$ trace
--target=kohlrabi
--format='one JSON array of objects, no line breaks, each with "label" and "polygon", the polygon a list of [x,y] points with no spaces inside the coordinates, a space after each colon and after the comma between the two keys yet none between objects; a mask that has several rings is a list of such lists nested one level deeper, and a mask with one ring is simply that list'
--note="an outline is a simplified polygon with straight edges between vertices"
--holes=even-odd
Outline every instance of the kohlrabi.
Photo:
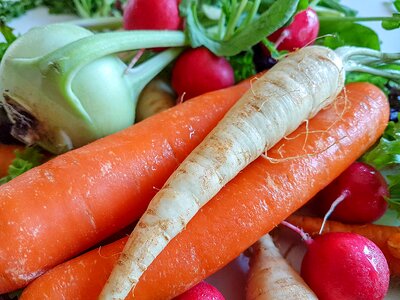
[{"label": "kohlrabi", "polygon": [[63,24],[54,24],[49,26],[35,28],[19,38],[11,45],[4,56],[0,66],[0,100],[13,124],[12,135],[28,144],[37,144],[54,153],[60,153],[81,146],[94,140],[127,127],[134,122],[136,104],[139,93],[148,82],[180,53],[181,48],[172,48],[161,53],[129,71],[124,63],[112,54],[118,52],[136,49],[160,47],[178,47],[187,44],[183,32],[171,31],[132,31],[95,34],[78,26]]}]

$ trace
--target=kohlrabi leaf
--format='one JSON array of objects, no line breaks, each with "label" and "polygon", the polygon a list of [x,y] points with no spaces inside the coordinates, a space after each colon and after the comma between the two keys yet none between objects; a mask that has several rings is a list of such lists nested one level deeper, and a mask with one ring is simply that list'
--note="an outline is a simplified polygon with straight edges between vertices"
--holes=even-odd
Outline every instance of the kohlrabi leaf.
[{"label": "kohlrabi leaf", "polygon": [[[277,0],[264,12],[258,17],[254,16],[251,20],[244,22],[239,26],[235,28],[234,32],[227,38],[225,36],[219,39],[215,38],[215,35],[210,35],[207,28],[201,23],[198,17],[198,11],[199,1],[191,0],[183,0],[180,5],[181,14],[186,18],[186,31],[192,46],[193,47],[205,46],[217,55],[222,56],[232,56],[248,49],[287,23],[296,11],[299,0]],[[226,8],[223,9],[225,18],[228,19],[232,16],[225,16],[225,13],[233,13]],[[230,27],[238,24],[227,24],[227,32],[231,32]]]},{"label": "kohlrabi leaf", "polygon": [[41,164],[43,161],[44,156],[38,148],[34,147],[27,147],[22,151],[16,150],[16,158],[12,162],[8,170],[8,174],[4,177],[0,179],[0,185],[6,183],[20,175],[33,168]]},{"label": "kohlrabi leaf", "polygon": [[321,44],[325,46],[330,48],[335,49],[342,46],[351,46],[371,48],[371,49],[380,50],[380,43],[379,38],[375,31],[370,28],[360,24],[349,21],[344,21],[337,20],[333,21],[321,21],[319,35],[321,38],[316,41],[317,44]]}]

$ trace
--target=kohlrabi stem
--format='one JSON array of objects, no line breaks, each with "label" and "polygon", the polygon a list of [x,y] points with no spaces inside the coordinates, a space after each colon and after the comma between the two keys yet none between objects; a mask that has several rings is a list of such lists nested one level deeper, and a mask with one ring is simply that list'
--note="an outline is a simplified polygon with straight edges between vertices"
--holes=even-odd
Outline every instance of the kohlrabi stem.
[{"label": "kohlrabi stem", "polygon": [[226,40],[230,39],[233,34],[240,17],[246,7],[248,0],[242,0],[233,17],[229,19],[225,36],[224,35],[224,40]]},{"label": "kohlrabi stem", "polygon": [[122,17],[103,17],[101,18],[91,18],[79,19],[67,22],[68,23],[76,25],[95,31],[100,31],[105,29],[112,30],[118,29],[122,27]]},{"label": "kohlrabi stem", "polygon": [[54,70],[60,74],[66,74],[75,71],[81,67],[97,59],[114,53],[145,48],[166,47],[179,47],[187,45],[188,43],[183,32],[177,31],[123,31],[119,32],[102,33],[86,37],[71,43],[39,59],[39,67],[44,75],[49,71]]},{"label": "kohlrabi stem", "polygon": [[152,79],[171,62],[182,52],[184,48],[171,48],[164,51],[141,64],[128,71],[125,75],[133,91],[137,91],[140,92],[145,85]]}]

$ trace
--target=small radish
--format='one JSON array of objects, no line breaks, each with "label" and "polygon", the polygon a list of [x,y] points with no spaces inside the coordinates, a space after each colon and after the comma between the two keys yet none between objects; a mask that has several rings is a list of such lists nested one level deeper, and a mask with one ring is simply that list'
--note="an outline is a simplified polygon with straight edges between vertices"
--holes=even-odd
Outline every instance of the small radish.
[{"label": "small radish", "polygon": [[321,300],[346,300],[363,299],[361,300],[383,299],[388,291],[389,281],[390,275],[387,262],[381,250],[371,241],[364,237],[357,234],[351,233],[334,232],[319,236],[313,240],[309,239],[307,243],[308,250],[303,260],[301,268],[301,275],[306,282]]},{"label": "small radish", "polygon": [[292,51],[299,48],[312,44],[318,35],[319,29],[319,22],[318,17],[315,11],[311,8],[307,8],[306,10],[300,12],[294,17],[293,22],[286,27],[281,28],[268,37],[268,39],[276,44],[278,50],[285,50]]},{"label": "small radish", "polygon": [[198,284],[179,296],[173,299],[176,300],[225,300],[224,296],[213,286],[208,283],[204,281],[203,281]]},{"label": "small radish", "polygon": [[316,203],[319,207],[322,214],[326,214],[331,207],[334,207],[332,214],[329,215],[331,219],[347,223],[370,223],[381,217],[385,212],[388,205],[385,198],[389,196],[388,186],[382,175],[374,168],[366,164],[359,162],[355,162],[347,169],[334,181],[315,196]]},{"label": "small radish", "polygon": [[181,19],[179,15],[179,0],[129,0],[124,10],[123,20],[124,28],[127,30],[141,30],[139,29],[148,30],[152,29],[171,30],[178,30],[181,26]]},{"label": "small radish", "polygon": [[208,92],[228,87],[234,85],[234,72],[230,64],[225,58],[216,56],[207,49],[203,47],[199,48],[186,50],[177,60],[172,72],[172,86],[179,96],[184,98],[186,100],[205,93]]}]

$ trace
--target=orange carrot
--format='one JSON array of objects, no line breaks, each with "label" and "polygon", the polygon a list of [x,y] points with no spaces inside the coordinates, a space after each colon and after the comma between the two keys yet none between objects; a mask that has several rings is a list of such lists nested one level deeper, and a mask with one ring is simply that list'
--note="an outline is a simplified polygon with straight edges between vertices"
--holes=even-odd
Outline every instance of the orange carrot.
[{"label": "orange carrot", "polygon": [[[343,171],[375,142],[382,133],[388,120],[388,106],[386,98],[379,89],[367,83],[350,84],[347,89],[349,103],[343,116],[339,116],[344,107],[338,104],[318,114],[308,125],[309,134],[303,134],[307,127],[301,126],[291,137],[299,136],[294,139],[283,140],[268,153],[271,158],[279,159],[281,154],[288,158],[277,163],[273,163],[264,158],[257,159],[231,181],[207,204],[201,209],[189,223],[185,230],[178,235],[155,260],[145,272],[135,290],[135,299],[169,299],[181,293],[224,266],[301,206]],[[46,294],[48,298],[89,299],[88,295],[98,296],[104,284],[106,275],[102,273],[110,264],[103,268],[104,254],[99,250],[95,250],[55,268],[35,281],[25,290],[21,299],[43,299]],[[108,251],[119,254],[124,240],[110,245]],[[117,255],[109,259],[117,262]],[[97,271],[85,272],[93,268]],[[293,160],[289,158],[294,156],[299,156]]]},{"label": "orange carrot", "polygon": [[[334,221],[327,221],[322,232],[350,232],[360,234],[374,242],[383,252],[388,262],[391,274],[396,276],[400,275],[400,228],[397,227],[369,224],[362,225],[346,224]],[[323,219],[317,218],[293,215],[286,220],[296,226],[303,229],[306,232],[312,236],[318,235],[322,224]]]},{"label": "orange carrot", "polygon": [[20,149],[22,149],[22,147],[14,145],[10,145],[0,144],[0,178],[6,175],[7,175],[8,169],[8,168],[11,163],[15,158],[15,150]]},{"label": "orange carrot", "polygon": [[180,163],[201,141],[231,107],[249,87],[248,81],[237,86],[206,94],[139,123],[123,131],[58,157],[18,177],[0,188],[0,294],[20,288],[50,268],[94,245],[139,218],[154,195]]}]

